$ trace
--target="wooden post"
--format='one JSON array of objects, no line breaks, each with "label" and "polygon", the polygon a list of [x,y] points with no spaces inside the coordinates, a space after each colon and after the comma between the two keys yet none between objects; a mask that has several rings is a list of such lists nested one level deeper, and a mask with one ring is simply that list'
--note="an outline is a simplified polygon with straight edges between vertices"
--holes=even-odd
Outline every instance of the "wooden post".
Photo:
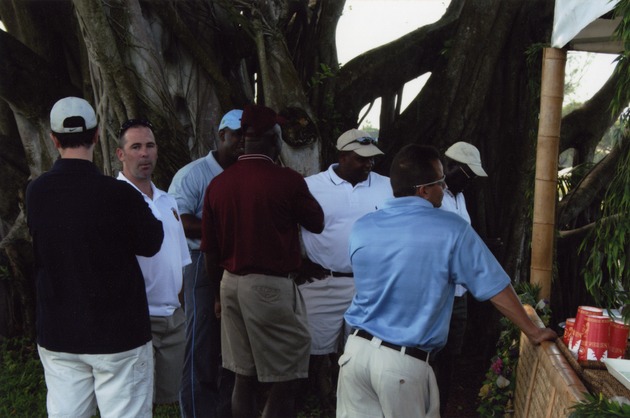
[{"label": "wooden post", "polygon": [[556,48],[545,48],[543,54],[539,124],[537,143],[532,241],[532,250],[530,276],[530,282],[541,286],[541,298],[550,299],[555,239],[555,228],[557,193],[557,179],[559,148],[560,132],[566,58],[566,51]]}]

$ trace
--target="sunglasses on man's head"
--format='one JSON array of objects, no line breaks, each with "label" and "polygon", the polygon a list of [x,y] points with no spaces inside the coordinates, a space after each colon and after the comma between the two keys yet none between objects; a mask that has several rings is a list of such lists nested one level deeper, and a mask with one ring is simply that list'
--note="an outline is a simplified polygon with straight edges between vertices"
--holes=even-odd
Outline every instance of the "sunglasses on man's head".
[{"label": "sunglasses on man's head", "polygon": [[369,137],[362,137],[357,139],[356,139],[350,143],[355,142],[356,142],[362,145],[366,145],[371,144],[375,145],[377,144],[377,140],[373,138]]},{"label": "sunglasses on man's head", "polygon": [[369,144],[375,145],[377,144],[377,140],[373,138],[369,137],[360,137],[348,143],[341,148],[342,149],[353,143],[358,143],[361,145],[371,145]]},{"label": "sunglasses on man's head", "polygon": [[129,119],[122,124],[119,133],[119,137],[122,137],[125,132],[129,129],[136,126],[143,126],[153,130],[154,128],[153,126],[148,120],[140,118],[141,119]]}]

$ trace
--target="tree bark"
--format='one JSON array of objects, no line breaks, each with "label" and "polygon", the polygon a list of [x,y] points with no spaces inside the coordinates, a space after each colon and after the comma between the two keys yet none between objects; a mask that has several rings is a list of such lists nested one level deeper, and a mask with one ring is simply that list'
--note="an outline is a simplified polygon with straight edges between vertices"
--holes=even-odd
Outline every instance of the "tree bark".
[{"label": "tree bark", "polygon": [[[86,97],[97,109],[102,143],[94,161],[109,175],[120,167],[114,153],[120,124],[129,117],[147,117],[154,123],[160,156],[154,179],[159,188],[167,188],[175,171],[189,161],[205,155],[216,146],[218,123],[225,112],[255,101],[271,106],[289,121],[283,128],[282,162],[304,174],[314,173],[336,161],[335,141],[342,132],[358,125],[361,108],[382,98],[379,143],[387,155],[377,162],[376,171],[387,174],[392,157],[406,143],[432,144],[443,150],[456,141],[468,141],[479,148],[488,177],[464,192],[474,226],[483,238],[500,238],[504,245],[494,252],[513,280],[528,280],[536,130],[538,118],[541,49],[535,46],[549,42],[554,4],[547,0],[452,0],[443,18],[340,65],[336,51],[335,31],[346,2],[329,0],[190,0],[173,2],[76,0],[38,1],[0,1],[0,16],[8,31],[0,31],[0,115],[0,159],[16,162],[0,168],[0,217],[5,229],[22,227],[16,223],[20,209],[16,197],[28,178],[49,169],[58,155],[49,138],[48,112],[55,101],[67,95]],[[597,142],[616,117],[606,108],[625,81],[625,70],[612,77],[600,92],[582,107],[563,119],[560,149],[577,148],[582,161],[588,161]],[[584,210],[598,206],[601,195],[586,185],[605,184],[615,165],[613,153],[559,204],[560,224],[576,228],[595,219],[583,220]],[[406,83],[430,72],[429,81],[406,109],[399,104]],[[562,261],[563,275],[571,263]],[[581,263],[573,251],[567,252]]]}]

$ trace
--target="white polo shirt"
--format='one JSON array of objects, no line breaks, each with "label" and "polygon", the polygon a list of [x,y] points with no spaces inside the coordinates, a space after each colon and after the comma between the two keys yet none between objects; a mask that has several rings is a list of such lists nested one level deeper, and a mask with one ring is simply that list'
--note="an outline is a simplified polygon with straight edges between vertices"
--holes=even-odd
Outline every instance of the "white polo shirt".
[{"label": "white polo shirt", "polygon": [[[447,211],[455,213],[470,224],[471,224],[471,219],[466,207],[465,198],[462,192],[458,193],[457,195],[453,195],[448,189],[446,189],[443,196],[442,204],[440,208]],[[464,295],[467,291],[464,287],[460,285],[456,285],[455,296],[460,297]]]},{"label": "white polo shirt", "polygon": [[348,246],[350,232],[355,221],[366,214],[379,209],[385,200],[393,197],[390,178],[371,172],[366,180],[353,187],[351,183],[341,178],[335,173],[334,168],[339,164],[332,164],[327,170],[305,178],[310,191],[323,209],[325,226],[322,234],[314,234],[302,228],[302,237],[305,250],[310,260],[332,271],[346,273],[352,272]]},{"label": "white polo shirt", "polygon": [[158,253],[151,257],[136,256],[144,277],[149,309],[150,316],[171,316],[175,310],[181,306],[178,296],[182,287],[183,266],[190,264],[191,260],[183,228],[175,199],[164,191],[158,189],[152,182],[153,199],[151,199],[128,180],[121,172],[118,176],[118,180],[126,181],[139,191],[151,209],[154,216],[162,222],[164,231],[164,237],[162,245]]}]

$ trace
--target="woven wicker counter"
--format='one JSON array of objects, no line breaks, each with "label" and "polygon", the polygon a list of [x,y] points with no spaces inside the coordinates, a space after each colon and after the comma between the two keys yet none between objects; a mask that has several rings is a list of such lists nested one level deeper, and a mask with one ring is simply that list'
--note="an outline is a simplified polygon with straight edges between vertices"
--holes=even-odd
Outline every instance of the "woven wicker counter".
[{"label": "woven wicker counter", "polygon": [[[521,334],[519,360],[514,401],[515,411],[513,415],[517,418],[555,418],[568,416],[570,407],[584,398],[584,394],[587,389],[578,375],[555,343],[545,342],[538,346],[532,345],[524,334]],[[543,326],[534,309],[530,306],[526,306],[527,313],[538,325]]]}]

